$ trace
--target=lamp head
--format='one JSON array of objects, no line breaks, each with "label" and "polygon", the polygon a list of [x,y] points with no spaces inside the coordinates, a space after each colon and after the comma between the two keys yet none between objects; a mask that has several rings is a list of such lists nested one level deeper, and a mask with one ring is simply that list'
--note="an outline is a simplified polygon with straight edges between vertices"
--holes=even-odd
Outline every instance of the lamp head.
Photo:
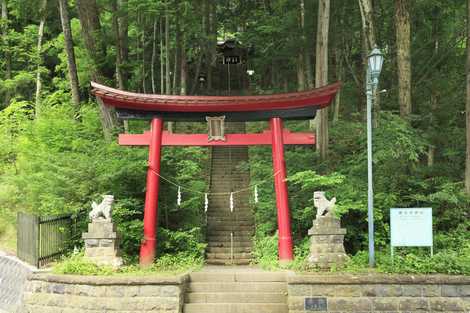
[{"label": "lamp head", "polygon": [[375,82],[377,81],[381,71],[383,63],[383,55],[381,51],[376,46],[369,55],[368,58],[368,69],[371,76],[372,81]]}]

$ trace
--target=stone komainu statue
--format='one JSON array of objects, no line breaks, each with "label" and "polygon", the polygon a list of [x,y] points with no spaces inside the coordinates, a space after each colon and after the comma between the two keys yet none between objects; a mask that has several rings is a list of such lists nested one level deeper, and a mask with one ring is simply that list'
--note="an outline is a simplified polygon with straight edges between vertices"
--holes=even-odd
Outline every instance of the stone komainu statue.
[{"label": "stone komainu statue", "polygon": [[89,216],[92,221],[102,218],[106,220],[111,220],[112,210],[112,205],[114,201],[114,196],[112,195],[104,195],[103,198],[102,202],[99,204],[95,203],[97,202],[92,202],[91,207],[92,205],[92,210],[89,214]]},{"label": "stone komainu statue", "polygon": [[330,200],[328,200],[325,196],[325,192],[320,191],[316,191],[315,193],[314,191],[314,205],[317,209],[316,219],[317,218],[324,216],[334,216],[334,211],[335,207],[336,199],[335,197]]},{"label": "stone komainu statue", "polygon": [[346,229],[341,228],[339,218],[335,216],[335,209],[336,197],[329,200],[325,197],[325,193],[321,191],[316,191],[314,194],[314,205],[317,209],[317,214],[312,227],[307,233],[311,236],[310,253],[308,259],[310,265],[323,269],[341,266],[348,260],[348,256],[346,255],[343,243],[346,232]]}]

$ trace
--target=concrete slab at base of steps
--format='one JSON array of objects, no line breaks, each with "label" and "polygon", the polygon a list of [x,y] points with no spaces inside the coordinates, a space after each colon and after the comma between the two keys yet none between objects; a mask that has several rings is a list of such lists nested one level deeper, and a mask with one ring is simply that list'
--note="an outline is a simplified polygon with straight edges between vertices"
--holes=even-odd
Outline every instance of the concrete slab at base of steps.
[{"label": "concrete slab at base of steps", "polygon": [[287,295],[281,293],[247,292],[211,292],[213,293],[205,292],[193,292],[186,295],[186,303],[284,303],[284,305],[287,301]]},{"label": "concrete slab at base of steps", "polygon": [[244,270],[243,268],[239,270],[227,271],[218,271],[216,270],[212,271],[208,271],[192,272],[189,276],[190,282],[286,282],[286,272],[270,272],[251,270]]},{"label": "concrete slab at base of steps", "polygon": [[193,303],[189,304],[185,304],[183,311],[185,313],[288,313],[288,308],[287,304],[279,304],[255,303],[249,304],[227,303],[208,304],[206,303]]},{"label": "concrete slab at base of steps", "polygon": [[220,292],[224,290],[232,292],[250,292],[273,293],[280,293],[287,294],[287,284],[284,282],[255,282],[257,283],[249,282],[190,282],[188,286],[188,292],[203,292],[207,293],[212,292]]}]

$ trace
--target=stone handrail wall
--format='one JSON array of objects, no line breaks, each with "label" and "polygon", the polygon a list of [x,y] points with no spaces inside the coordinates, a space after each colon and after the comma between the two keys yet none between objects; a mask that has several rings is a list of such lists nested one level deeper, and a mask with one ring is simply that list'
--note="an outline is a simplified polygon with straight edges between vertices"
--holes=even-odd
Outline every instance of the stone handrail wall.
[{"label": "stone handrail wall", "polygon": [[33,274],[28,280],[25,287],[23,312],[42,313],[98,313],[111,311],[125,313],[155,312],[176,313],[181,313],[184,302],[185,285],[189,275],[161,276],[106,277],[42,274]]},{"label": "stone handrail wall", "polygon": [[425,312],[470,312],[470,276],[424,275],[385,275],[379,274],[361,275],[339,274],[317,274],[307,275],[293,274],[288,277],[288,293],[289,313],[309,312],[305,307],[305,302],[307,298],[325,301],[327,308],[326,312]]},{"label": "stone handrail wall", "polygon": [[13,256],[9,256],[0,251],[0,312],[6,312],[10,313],[18,311],[21,305],[21,301],[24,287],[27,278],[35,268],[30,266]]}]

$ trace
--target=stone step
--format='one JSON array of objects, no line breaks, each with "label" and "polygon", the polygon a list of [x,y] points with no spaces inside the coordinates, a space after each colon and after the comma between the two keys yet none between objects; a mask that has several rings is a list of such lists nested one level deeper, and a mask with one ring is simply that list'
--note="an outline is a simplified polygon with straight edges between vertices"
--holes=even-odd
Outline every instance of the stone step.
[{"label": "stone step", "polygon": [[[211,247],[218,248],[229,248],[232,246],[231,245],[230,241],[209,241],[208,243],[208,247],[213,248]],[[250,240],[242,241],[234,241],[233,243],[233,247],[241,247],[239,248],[246,247],[252,247],[252,243],[251,238]]]},{"label": "stone step", "polygon": [[[207,236],[207,238],[208,242],[223,242],[230,243],[232,238],[231,237],[230,235],[220,235],[216,236],[212,235]],[[233,240],[234,241],[241,241],[239,242],[248,241],[252,241],[252,236],[246,235],[238,235],[234,233]]]},{"label": "stone step", "polygon": [[[231,252],[231,248],[229,247],[207,247],[206,251],[209,253],[229,253]],[[241,253],[245,252],[246,253],[250,253],[252,250],[252,248],[248,246],[244,247],[233,247],[233,252],[236,253]]]},{"label": "stone step", "polygon": [[241,236],[250,236],[250,237],[254,235],[254,230],[239,230],[238,228],[234,227],[233,226],[233,230],[216,230],[209,228],[207,232],[207,235],[210,236],[230,236],[231,233],[233,233],[234,237]]},{"label": "stone step", "polygon": [[218,217],[208,217],[207,222],[207,223],[209,227],[211,226],[215,227],[220,226],[231,226],[235,225],[242,226],[253,226],[254,224],[254,219],[252,218],[247,217],[243,218],[239,218],[227,217],[220,216]]},{"label": "stone step", "polygon": [[196,292],[192,292],[187,294],[186,303],[252,303],[286,303],[287,297],[285,294],[276,293],[246,292],[216,292],[208,293]]},{"label": "stone step", "polygon": [[216,212],[217,211],[210,211],[209,207],[207,214],[207,218],[210,219],[234,220],[245,220],[249,219],[254,220],[254,217],[252,213],[247,211],[244,212],[232,213],[229,211],[225,212],[220,210]]},{"label": "stone step", "polygon": [[188,292],[219,292],[223,290],[234,292],[273,292],[287,294],[287,284],[284,282],[255,282],[257,283],[249,282],[190,282]]},{"label": "stone step", "polygon": [[230,222],[232,223],[224,223],[220,225],[209,224],[208,230],[209,232],[214,231],[227,231],[229,232],[233,230],[240,231],[249,231],[253,232],[255,228],[254,227],[253,225],[239,225],[235,222]]},{"label": "stone step", "polygon": [[251,263],[252,259],[232,259],[234,260],[226,259],[206,259],[206,263],[212,265],[248,265]]},{"label": "stone step", "polygon": [[213,208],[209,207],[207,213],[207,217],[210,218],[240,218],[238,219],[254,218],[254,215],[251,209],[247,208],[234,208],[233,213],[228,207],[227,209],[223,208]]},{"label": "stone step", "polygon": [[286,272],[249,271],[232,271],[228,272],[222,271],[220,272],[216,271],[202,271],[198,272],[193,272],[189,274],[189,278],[190,282],[238,282],[236,283],[245,282],[286,282]]},{"label": "stone step", "polygon": [[[228,253],[206,253],[207,259],[222,259],[226,260],[228,259],[232,259],[232,256],[230,252]],[[233,259],[251,259],[252,257],[251,253],[233,253]]]},{"label": "stone step", "polygon": [[197,303],[184,304],[183,313],[288,313],[288,308],[287,304],[270,304],[262,303],[264,304],[250,303],[249,304],[221,303],[211,304]]}]

